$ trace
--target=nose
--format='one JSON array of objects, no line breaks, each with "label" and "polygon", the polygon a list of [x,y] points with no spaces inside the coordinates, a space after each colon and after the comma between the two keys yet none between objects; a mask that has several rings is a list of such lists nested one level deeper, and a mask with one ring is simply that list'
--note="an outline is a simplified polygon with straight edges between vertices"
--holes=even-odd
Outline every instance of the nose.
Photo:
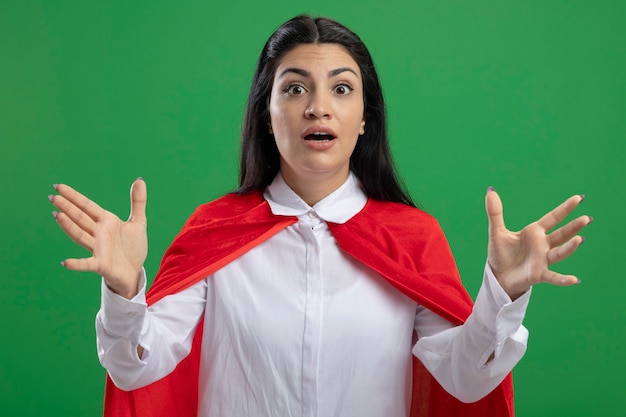
[{"label": "nose", "polygon": [[330,100],[331,100],[330,95],[324,92],[318,91],[311,95],[311,99],[305,111],[305,117],[308,119],[314,119],[331,118],[331,108],[332,106]]}]

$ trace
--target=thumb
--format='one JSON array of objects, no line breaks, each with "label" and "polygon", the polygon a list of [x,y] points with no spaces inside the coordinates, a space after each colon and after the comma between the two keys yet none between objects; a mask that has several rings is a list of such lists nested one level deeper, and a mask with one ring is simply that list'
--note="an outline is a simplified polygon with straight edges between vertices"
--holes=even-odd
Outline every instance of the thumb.
[{"label": "thumb", "polygon": [[142,177],[138,177],[132,184],[130,193],[131,197],[131,212],[128,220],[145,225],[147,224],[146,216],[147,188],[145,182]]},{"label": "thumb", "polygon": [[488,218],[489,226],[489,237],[493,236],[499,231],[506,228],[505,227],[503,215],[503,208],[501,200],[498,194],[493,187],[488,187],[485,199],[486,210]]}]

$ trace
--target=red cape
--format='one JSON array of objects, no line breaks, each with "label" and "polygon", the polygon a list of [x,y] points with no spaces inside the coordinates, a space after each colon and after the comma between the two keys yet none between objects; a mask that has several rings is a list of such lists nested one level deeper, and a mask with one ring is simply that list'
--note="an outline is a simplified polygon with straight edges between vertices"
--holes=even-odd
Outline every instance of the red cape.
[{"label": "red cape", "polygon": [[[329,223],[329,227],[341,249],[377,272],[404,294],[455,324],[462,324],[471,313],[472,301],[462,284],[455,263],[444,235],[435,219],[422,211],[397,203],[382,202],[370,199],[359,213],[344,224]],[[275,216],[260,192],[246,195],[230,194],[210,203],[200,206],[188,220],[163,257],[160,270],[147,294],[147,303],[151,305],[166,296],[182,290],[203,279],[288,226],[297,222],[297,217]],[[202,331],[202,322],[197,327],[191,352],[168,376],[145,387],[127,392],[118,389],[107,375],[104,409],[104,417],[193,417],[197,415],[198,395],[198,378]],[[513,386],[510,374],[493,392],[478,402],[465,404],[448,394],[434,379],[418,360],[413,358],[413,391],[410,417],[447,417],[454,416],[477,417],[513,417]]]}]

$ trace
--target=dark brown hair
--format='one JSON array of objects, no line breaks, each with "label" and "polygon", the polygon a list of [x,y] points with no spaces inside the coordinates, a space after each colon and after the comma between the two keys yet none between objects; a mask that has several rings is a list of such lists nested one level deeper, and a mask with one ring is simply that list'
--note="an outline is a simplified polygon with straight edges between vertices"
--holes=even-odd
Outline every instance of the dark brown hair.
[{"label": "dark brown hair", "polygon": [[260,55],[252,83],[243,125],[240,164],[240,185],[237,193],[245,193],[265,189],[272,181],[280,169],[280,156],[273,137],[268,131],[270,95],[276,70],[282,58],[288,51],[301,44],[330,43],[342,45],[359,66],[363,81],[365,118],[367,127],[365,134],[360,137],[350,160],[350,168],[361,182],[362,186],[369,197],[385,201],[399,202],[414,206],[413,201],[398,178],[389,147],[386,125],[386,113],[381,86],[371,57],[366,47],[357,35],[344,26],[328,18],[313,18],[302,14],[284,23],[270,36]]}]

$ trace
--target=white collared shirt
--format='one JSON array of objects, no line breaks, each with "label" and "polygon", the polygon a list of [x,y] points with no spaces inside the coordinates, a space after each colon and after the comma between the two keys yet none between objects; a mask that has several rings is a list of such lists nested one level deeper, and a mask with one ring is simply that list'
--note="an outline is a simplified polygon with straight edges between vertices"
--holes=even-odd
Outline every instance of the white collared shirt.
[{"label": "white collared shirt", "polygon": [[[188,354],[196,325],[204,315],[204,328],[199,386],[199,417],[234,416],[372,416],[403,417],[407,415],[411,389],[411,352],[418,357],[448,391],[464,401],[474,401],[486,395],[501,382],[525,351],[528,332],[521,324],[529,297],[529,292],[512,303],[488,268],[472,314],[464,326],[455,326],[401,294],[384,279],[339,249],[325,222],[344,223],[361,210],[368,199],[352,174],[341,187],[311,208],[291,190],[279,174],[264,194],[274,214],[296,216],[299,220],[204,280],[147,308],[145,302],[145,276],[141,279],[142,291],[132,300],[126,300],[102,286],[102,306],[96,321],[100,361],[121,389],[132,389],[147,385],[166,375]],[[136,353],[138,343],[145,349],[141,360]],[[418,334],[418,341],[413,345],[413,330]],[[492,352],[494,359],[486,363]]]}]

